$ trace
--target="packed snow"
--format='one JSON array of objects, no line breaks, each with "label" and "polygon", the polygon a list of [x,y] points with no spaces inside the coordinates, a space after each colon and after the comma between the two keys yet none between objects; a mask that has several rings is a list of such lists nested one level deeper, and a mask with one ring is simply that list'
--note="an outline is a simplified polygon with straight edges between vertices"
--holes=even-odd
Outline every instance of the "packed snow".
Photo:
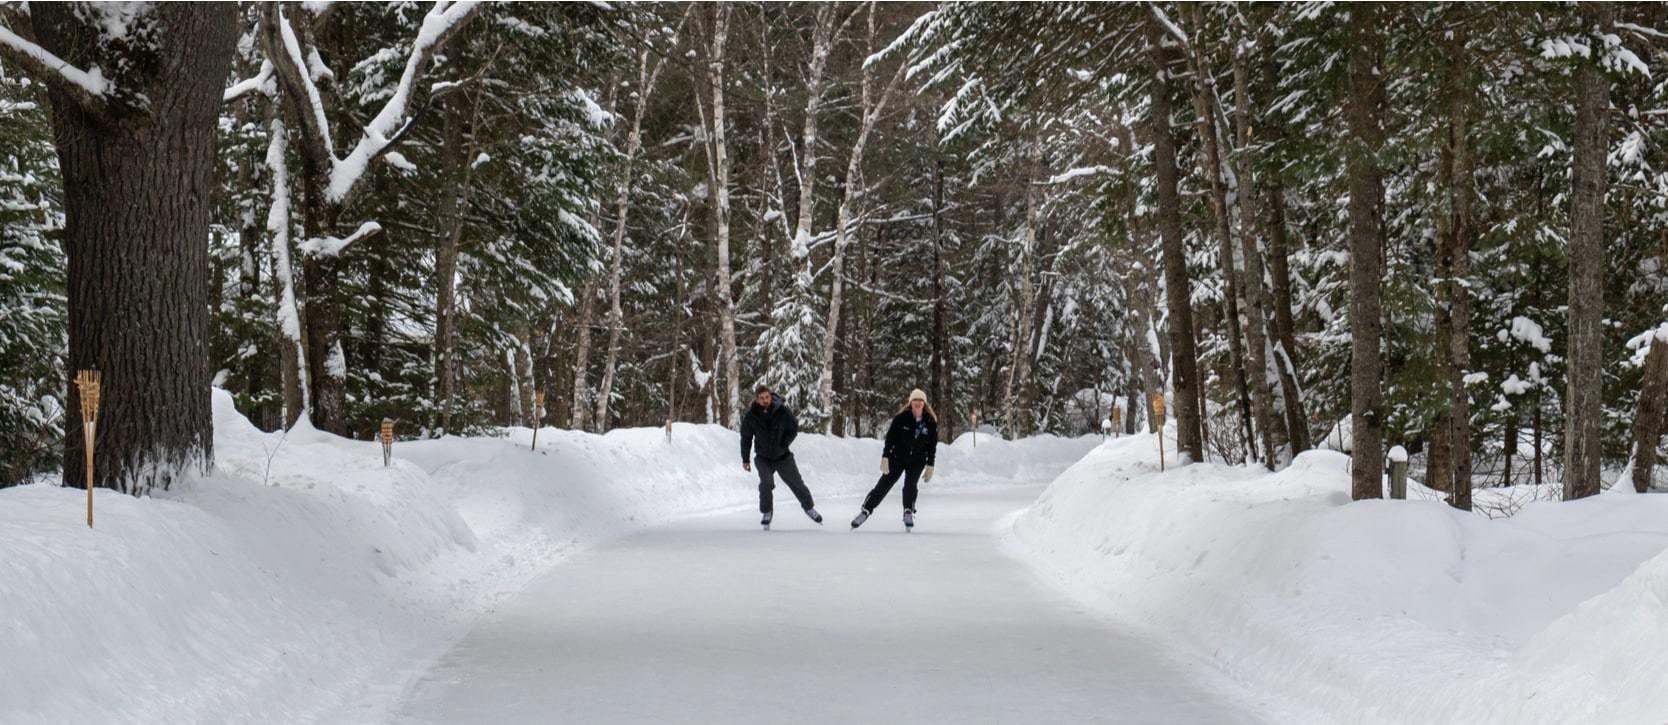
[{"label": "packed snow", "polygon": [[1080,600],[1114,620],[1202,656],[1253,691],[1266,694],[1265,707],[1284,722],[1662,723],[1668,704],[1668,558],[1668,497],[1615,492],[1575,502],[1529,502],[1516,516],[1493,520],[1430,500],[1350,502],[1349,458],[1335,451],[1308,451],[1279,473],[1207,463],[1159,471],[1155,438],[1147,434],[1110,441],[1063,474],[1012,527],[1010,548]]},{"label": "packed snow", "polygon": [[[144,500],[99,489],[96,528],[85,526],[85,493],[46,484],[0,489],[0,653],[0,723],[337,721],[341,708],[398,695],[405,681],[447,649],[478,618],[570,554],[645,527],[702,512],[730,510],[745,533],[756,534],[756,476],[741,470],[737,434],[715,426],[676,424],[669,442],[663,428],[618,430],[602,436],[545,428],[531,451],[532,430],[514,428],[506,438],[460,438],[394,443],[392,467],[384,468],[379,443],[340,439],[301,425],[287,434],[259,432],[234,410],[229,395],[215,391],[216,469],[213,475]],[[982,435],[940,449],[934,490],[1048,480],[1093,446],[1096,439],[1035,438],[1013,443]],[[802,470],[818,498],[857,494],[873,484],[880,441],[802,435],[795,446]],[[779,486],[778,502],[792,501]]]},{"label": "packed snow", "polygon": [[[981,434],[942,447],[914,538],[897,539],[896,496],[858,533],[843,531],[860,493],[873,483],[879,441],[803,435],[795,449],[828,525],[801,520],[781,487],[776,532],[756,530],[754,477],[740,470],[736,435],[715,425],[621,430],[600,436],[553,429],[509,431],[507,437],[396,442],[392,467],[382,467],[380,445],[323,435],[303,424],[287,434],[257,432],[216,392],[216,472],[149,499],[97,491],[97,528],[84,526],[84,493],[43,484],[0,490],[0,612],[0,723],[446,720],[523,713],[540,704],[609,719],[665,716],[700,691],[713,718],[749,716],[748,702],[785,707],[798,697],[789,682],[843,682],[855,691],[837,705],[795,713],[789,720],[826,721],[837,711],[857,718],[869,701],[902,720],[923,706],[1020,722],[1038,713],[1075,721],[1108,701],[1129,704],[1131,716],[1162,721],[1656,723],[1668,708],[1668,497],[1615,492],[1573,503],[1529,502],[1513,517],[1493,520],[1447,507],[1416,483],[1414,500],[1349,502],[1348,457],[1333,451],[1309,451],[1280,473],[1209,463],[1159,470],[1153,437],[1006,440]],[[611,679],[608,672],[664,687],[666,696],[626,701]],[[674,616],[640,640],[619,623]],[[1040,711],[1012,701],[1024,690],[1051,693]],[[555,612],[597,625],[585,632],[556,625]],[[900,637],[926,655],[905,658],[886,648]],[[748,673],[774,685],[749,701]],[[1026,564],[1058,593],[1014,575]],[[630,645],[662,655],[636,660],[613,648]],[[798,680],[766,671],[781,662]]]}]

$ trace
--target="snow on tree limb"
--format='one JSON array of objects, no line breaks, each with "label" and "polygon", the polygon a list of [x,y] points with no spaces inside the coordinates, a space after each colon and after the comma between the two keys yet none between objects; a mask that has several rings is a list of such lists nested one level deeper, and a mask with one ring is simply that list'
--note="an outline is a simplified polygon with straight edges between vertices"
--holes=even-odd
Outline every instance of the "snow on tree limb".
[{"label": "snow on tree limb", "polygon": [[1148,6],[1157,21],[1164,27],[1166,31],[1177,39],[1183,48],[1190,48],[1191,46],[1188,37],[1178,26],[1174,24],[1156,3],[1149,2]]},{"label": "snow on tree limb", "polygon": [[230,102],[252,92],[258,92],[264,95],[270,96],[274,94],[276,89],[273,85],[273,77],[274,69],[270,59],[262,62],[261,68],[256,76],[235,83],[226,89],[223,95],[223,101]]},{"label": "snow on tree limb", "polygon": [[[306,357],[302,342],[301,322],[296,298],[290,254],[290,239],[292,224],[288,168],[285,160],[288,136],[282,121],[275,118],[271,124],[270,140],[265,162],[272,176],[271,207],[266,228],[271,232],[274,255],[274,272],[280,281],[280,297],[276,311],[278,327],[287,345],[294,346],[296,361],[304,361]],[[296,366],[301,398],[301,415],[306,415],[311,408],[307,366],[303,363]]]},{"label": "snow on tree limb", "polygon": [[369,237],[381,232],[382,228],[377,222],[368,221],[361,224],[357,230],[346,238],[327,236],[309,238],[297,246],[302,253],[312,257],[329,256],[336,256],[353,243]]},{"label": "snow on tree limb", "polygon": [[412,92],[417,78],[436,50],[477,13],[481,6],[477,0],[464,0],[460,2],[437,1],[424,19],[397,87],[383,108],[364,129],[360,140],[346,157],[334,160],[326,193],[327,198],[338,202],[345,199],[365,173],[370,162],[392,144],[398,131],[404,126],[412,104]]},{"label": "snow on tree limb", "polygon": [[306,96],[307,110],[302,115],[321,140],[325,148],[334,156],[334,147],[321,95],[308,70],[308,65],[293,27],[285,16],[281,4],[274,4],[275,21],[283,44],[282,52],[276,54],[278,62],[283,63],[290,76],[300,84]]},{"label": "snow on tree limb", "polygon": [[39,80],[55,87],[69,95],[88,112],[99,116],[107,112],[108,99],[115,93],[113,86],[96,66],[83,70],[58,57],[38,44],[20,36],[7,27],[0,26],[0,57],[13,62]]}]

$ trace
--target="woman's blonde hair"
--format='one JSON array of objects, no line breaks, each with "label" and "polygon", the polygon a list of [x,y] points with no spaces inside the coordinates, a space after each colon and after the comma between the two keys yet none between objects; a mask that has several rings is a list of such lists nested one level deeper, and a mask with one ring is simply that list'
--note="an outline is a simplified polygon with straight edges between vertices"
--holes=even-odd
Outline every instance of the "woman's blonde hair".
[{"label": "woman's blonde hair", "polygon": [[[936,422],[936,414],[930,402],[923,400],[924,406],[924,412],[932,417]],[[898,412],[902,412],[910,409],[910,400],[906,399],[904,403],[900,408]]]}]

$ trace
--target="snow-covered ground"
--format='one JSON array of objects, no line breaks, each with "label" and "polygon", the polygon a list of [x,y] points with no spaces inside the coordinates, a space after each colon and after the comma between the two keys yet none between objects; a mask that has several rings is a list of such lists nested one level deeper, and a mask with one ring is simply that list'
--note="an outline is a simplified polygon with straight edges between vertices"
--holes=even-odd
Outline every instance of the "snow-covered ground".
[{"label": "snow-covered ground", "polygon": [[[1152,437],[959,441],[940,450],[938,478],[924,490],[921,531],[896,535],[897,492],[864,531],[841,530],[877,473],[878,441],[803,436],[795,449],[829,525],[814,531],[779,487],[779,531],[756,531],[754,477],[740,470],[735,434],[713,426],[626,430],[599,436],[544,429],[533,452],[528,429],[505,437],[396,443],[394,466],[382,467],[379,446],[299,429],[286,436],[257,432],[216,393],[217,473],[148,500],[99,491],[97,529],[83,526],[83,493],[44,485],[0,490],[0,722],[289,722],[453,719],[457,702],[483,702],[480,687],[556,683],[519,695],[546,706],[630,676],[684,696],[625,701],[617,688],[594,717],[665,716],[663,706],[701,691],[716,718],[799,704],[798,719],[912,720],[928,709],[990,720],[1081,720],[1097,704],[1134,719],[1329,722],[1663,723],[1668,700],[1668,497],[1617,492],[1575,503],[1533,502],[1512,518],[1491,520],[1430,501],[1348,502],[1347,458],[1330,451],[1309,452],[1279,474],[1204,463],[1158,473]],[[1038,591],[995,547],[993,536],[1078,604]],[[621,642],[665,655],[621,660]],[[552,627],[555,612],[587,627]],[[1032,503],[1035,485],[1055,481]]]},{"label": "snow-covered ground", "polygon": [[1332,451],[1307,452],[1281,473],[1204,463],[1160,472],[1152,435],[1110,440],[1061,476],[1011,528],[1009,548],[1104,616],[1193,652],[1265,698],[1261,708],[1288,722],[1664,723],[1668,718],[1668,496],[1609,493],[1580,502],[1532,502],[1514,517],[1492,520],[1429,500],[1350,502],[1347,457]]},{"label": "snow-covered ground", "polygon": [[[258,432],[233,410],[229,396],[215,392],[217,473],[147,500],[98,491],[96,528],[85,527],[83,492],[40,485],[0,490],[0,723],[290,722],[339,719],[340,712],[396,696],[480,618],[572,552],[649,526],[704,512],[731,509],[750,535],[757,479],[741,470],[737,436],[716,426],[677,425],[670,442],[660,429],[621,430],[598,436],[548,429],[539,432],[539,452],[529,450],[531,430],[515,430],[505,439],[478,438],[396,443],[394,466],[382,467],[380,446],[299,429],[285,436]],[[1048,481],[1095,445],[1096,439],[1037,438],[1013,443],[983,436],[941,448],[933,490]],[[819,499],[860,493],[878,476],[879,441],[806,435],[795,446],[806,479]],[[789,492],[778,486],[779,514],[797,517]],[[829,510],[831,525],[850,512]]]}]

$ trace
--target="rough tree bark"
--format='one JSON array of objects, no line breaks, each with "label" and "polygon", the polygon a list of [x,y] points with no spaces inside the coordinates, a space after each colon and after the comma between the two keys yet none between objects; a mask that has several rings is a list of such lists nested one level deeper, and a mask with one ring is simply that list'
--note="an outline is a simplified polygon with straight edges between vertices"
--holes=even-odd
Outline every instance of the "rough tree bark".
[{"label": "rough tree bark", "polygon": [[1029,170],[1024,179],[1026,206],[1026,219],[1020,254],[1021,267],[1018,291],[1014,313],[1010,316],[1011,322],[1010,357],[1003,396],[1005,422],[1010,440],[1016,440],[1028,433],[1027,411],[1020,391],[1029,383],[1031,362],[1030,346],[1035,296],[1035,285],[1033,279],[1034,258],[1036,247],[1036,227],[1038,220],[1036,194],[1037,181]]},{"label": "rough tree bark", "polygon": [[[1596,58],[1582,64],[1576,76],[1576,113],[1573,144],[1571,206],[1571,228],[1568,245],[1569,273],[1569,330],[1564,448],[1564,500],[1570,500],[1600,493],[1602,381],[1604,222],[1609,83]],[[1609,2],[1594,2],[1581,7],[1597,34],[1613,31],[1614,9]]]},{"label": "rough tree bark", "polygon": [[1158,224],[1162,245],[1170,344],[1172,404],[1177,426],[1177,449],[1195,462],[1204,460],[1201,409],[1198,400],[1200,386],[1198,362],[1185,253],[1185,241],[1182,235],[1174,136],[1171,127],[1170,80],[1169,68],[1171,52],[1164,47],[1165,33],[1157,18],[1149,19],[1148,44],[1154,79],[1151,88],[1151,119],[1157,186]]},{"label": "rough tree bark", "polygon": [[1264,284],[1264,271],[1255,228],[1257,218],[1254,207],[1255,187],[1250,153],[1252,137],[1246,38],[1236,38],[1233,67],[1238,153],[1236,197],[1239,203],[1241,252],[1246,270],[1242,283],[1246,301],[1247,375],[1250,381],[1252,410],[1261,439],[1265,467],[1273,471],[1278,461],[1277,441],[1286,438],[1283,422],[1274,414],[1273,391],[1269,381],[1270,368],[1266,335],[1268,302]]},{"label": "rough tree bark", "polygon": [[[836,243],[830,264],[831,284],[826,332],[820,356],[819,397],[823,410],[831,414],[835,409],[833,397],[835,353],[841,316],[845,278],[844,265],[847,250],[854,234],[861,233],[854,218],[856,204],[867,192],[867,184],[862,174],[862,163],[869,139],[890,98],[904,75],[907,64],[899,63],[896,71],[877,99],[874,94],[872,64],[864,64],[860,72],[860,128],[852,146],[846,171],[844,192],[836,215]],[[871,1],[868,16],[868,45],[871,56],[874,49],[875,27],[875,5]],[[825,432],[834,433],[833,415],[829,415]]]},{"label": "rough tree bark", "polygon": [[930,364],[931,376],[930,394],[937,409],[942,411],[939,426],[941,438],[947,442],[954,441],[956,410],[952,397],[952,366],[949,359],[950,349],[948,330],[947,289],[945,283],[948,265],[945,247],[946,239],[943,219],[944,205],[944,187],[943,158],[934,158],[932,210],[933,248],[933,334]]},{"label": "rough tree bark", "polygon": [[464,223],[471,154],[465,150],[464,128],[466,124],[460,98],[446,103],[441,156],[442,172],[447,180],[437,203],[436,216],[442,222],[436,248],[435,280],[436,298],[436,316],[433,354],[436,379],[436,403],[439,429],[453,433],[452,420],[456,378],[454,363],[456,337],[455,294],[457,264]]},{"label": "rough tree bark", "polygon": [[423,29],[412,42],[399,83],[406,92],[392,93],[368,125],[352,135],[354,146],[338,159],[323,96],[314,82],[310,59],[318,56],[313,25],[327,13],[321,10],[269,1],[263,8],[259,33],[299,141],[297,149],[302,161],[303,214],[302,275],[306,293],[305,346],[313,423],[324,430],[348,435],[345,404],[346,364],[341,342],[340,253],[355,238],[378,231],[376,225],[366,224],[346,240],[335,237],[343,209],[368,175],[368,168],[405,136],[432,94],[429,85],[419,82],[438,51],[478,14],[481,4],[464,2],[433,6],[423,20]]},{"label": "rough tree bark", "polygon": [[1459,23],[1448,40],[1451,79],[1449,139],[1446,151],[1449,201],[1447,275],[1442,284],[1448,290],[1439,297],[1447,306],[1450,337],[1437,343],[1446,347],[1449,364],[1447,375],[1451,395],[1449,433],[1452,446],[1452,489],[1450,504],[1463,510],[1471,510],[1472,468],[1469,398],[1464,379],[1469,365],[1469,291],[1464,282],[1469,273],[1472,221],[1473,158],[1468,141],[1468,122],[1471,88],[1465,24]]},{"label": "rough tree bark", "polygon": [[573,384],[572,407],[570,417],[570,430],[581,431],[586,429],[587,417],[591,407],[588,379],[588,362],[593,340],[592,324],[595,314],[596,283],[593,278],[584,284],[580,293],[580,310],[577,322]]},{"label": "rough tree bark", "polygon": [[[1276,342],[1274,350],[1274,362],[1285,404],[1286,428],[1293,456],[1312,447],[1308,424],[1308,416],[1297,374],[1297,350],[1295,337],[1294,304],[1291,289],[1290,259],[1291,249],[1287,233],[1284,209],[1286,201],[1282,175],[1277,168],[1263,178],[1265,198],[1270,287]],[[1278,120],[1268,119],[1263,124],[1271,144],[1277,144],[1284,131]],[[1273,70],[1264,63],[1265,78],[1272,77]]]},{"label": "rough tree bark", "polygon": [[[1219,253],[1218,257],[1224,282],[1223,302],[1225,330],[1229,351],[1228,362],[1240,411],[1240,418],[1247,446],[1255,451],[1257,445],[1253,422],[1253,406],[1248,388],[1245,350],[1240,331],[1240,304],[1243,292],[1238,260],[1234,251],[1216,117],[1214,83],[1196,35],[1188,56],[1193,82],[1192,101],[1195,113],[1195,124],[1204,152],[1200,157],[1201,173],[1209,180],[1209,195]],[[1195,29],[1202,28],[1199,4],[1184,4],[1183,8]]]},{"label": "rough tree bark", "polygon": [[1380,218],[1383,192],[1379,155],[1383,140],[1382,126],[1383,96],[1379,66],[1379,7],[1365,2],[1352,8],[1350,23],[1349,79],[1347,165],[1350,194],[1349,198],[1351,283],[1350,322],[1351,346],[1352,499],[1383,498],[1383,421],[1380,281],[1382,266],[1383,235]]},{"label": "rough tree bark", "polygon": [[[208,343],[209,216],[216,171],[216,126],[237,37],[237,7],[202,3],[159,5],[137,21],[153,25],[153,44],[101,43],[100,7],[48,2],[31,6],[30,28],[18,27],[18,35],[63,62],[54,65],[0,43],[0,53],[45,85],[52,112],[53,138],[64,183],[64,245],[67,258],[68,374],[88,368],[102,374],[95,485],[140,494],[206,470],[213,458]],[[77,385],[68,383],[64,484],[84,486],[85,464]],[[107,73],[107,86],[96,91],[70,77],[73,70],[97,67]]]},{"label": "rough tree bark", "polygon": [[714,392],[722,409],[721,419],[728,428],[737,428],[739,418],[739,369],[737,357],[735,310],[731,281],[730,238],[730,203],[729,190],[731,166],[726,131],[725,53],[731,4],[714,4],[711,37],[705,64],[705,73],[712,106],[707,132],[707,157],[713,198],[716,255],[713,282],[719,312],[723,390]]},{"label": "rough tree bark", "polygon": [[639,55],[638,94],[632,116],[632,124],[627,141],[622,175],[617,192],[615,222],[612,241],[609,294],[610,300],[609,323],[609,338],[602,377],[598,389],[594,422],[597,433],[605,432],[608,426],[610,405],[621,336],[624,328],[621,301],[621,283],[623,264],[623,245],[626,235],[630,210],[634,163],[642,145],[642,126],[657,79],[664,65],[663,59],[650,64],[651,52],[646,48]]},{"label": "rough tree bark", "polygon": [[1632,434],[1633,457],[1631,471],[1631,481],[1636,492],[1645,493],[1649,489],[1657,461],[1665,414],[1668,414],[1668,344],[1660,330],[1652,338],[1645,362],[1638,406]]}]

